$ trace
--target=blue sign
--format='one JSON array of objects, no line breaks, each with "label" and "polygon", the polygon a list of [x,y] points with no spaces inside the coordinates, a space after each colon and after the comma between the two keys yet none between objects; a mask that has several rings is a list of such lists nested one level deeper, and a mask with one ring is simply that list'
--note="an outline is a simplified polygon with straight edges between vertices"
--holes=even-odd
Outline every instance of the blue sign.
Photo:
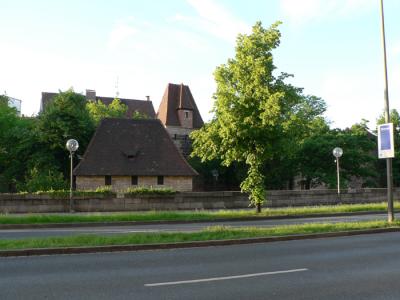
[{"label": "blue sign", "polygon": [[383,124],[378,126],[378,157],[381,158],[393,158],[394,156],[394,150],[393,129],[393,123],[386,123],[388,124]]}]

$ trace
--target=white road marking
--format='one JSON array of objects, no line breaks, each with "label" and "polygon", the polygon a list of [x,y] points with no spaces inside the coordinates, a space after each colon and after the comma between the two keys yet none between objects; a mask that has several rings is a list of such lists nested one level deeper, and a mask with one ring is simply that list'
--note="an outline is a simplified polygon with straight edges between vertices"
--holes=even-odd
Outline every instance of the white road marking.
[{"label": "white road marking", "polygon": [[181,281],[170,282],[154,283],[146,284],[143,286],[150,287],[161,286],[172,285],[187,284],[194,283],[207,282],[214,281],[229,280],[233,279],[246,278],[262,276],[271,275],[290,273],[308,271],[307,267],[302,269],[298,269],[286,270],[269,272],[257,273],[240,275],[232,276],[221,277],[207,278],[191,280]]}]

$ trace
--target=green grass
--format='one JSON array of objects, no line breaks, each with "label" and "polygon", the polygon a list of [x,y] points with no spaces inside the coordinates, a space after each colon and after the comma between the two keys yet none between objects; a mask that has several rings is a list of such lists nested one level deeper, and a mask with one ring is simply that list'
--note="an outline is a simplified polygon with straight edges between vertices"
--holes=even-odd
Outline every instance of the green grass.
[{"label": "green grass", "polygon": [[[142,221],[146,222],[157,221],[196,221],[201,220],[206,221],[210,221],[218,219],[237,219],[253,217],[292,216],[339,213],[362,212],[374,211],[379,212],[386,212],[386,203],[376,203],[372,204],[333,205],[327,206],[301,207],[293,207],[273,209],[264,208],[262,212],[258,214],[253,210],[228,210],[206,211],[159,211],[139,212],[119,213],[105,214],[99,213],[77,214],[48,214],[0,215],[0,224],[39,224],[62,223],[99,222],[109,222]],[[395,208],[400,207],[400,202],[395,202]]]},{"label": "green grass", "polygon": [[84,235],[65,237],[33,238],[17,240],[0,240],[0,250],[42,248],[76,247],[93,246],[118,245],[137,245],[150,244],[171,243],[195,241],[218,240],[280,236],[345,231],[394,227],[400,227],[400,220],[390,224],[384,221],[368,221],[366,222],[336,223],[318,223],[280,226],[269,228],[258,228],[254,227],[242,228],[235,228],[220,226],[210,227],[202,231],[191,233],[144,233],[124,234],[112,236]]}]

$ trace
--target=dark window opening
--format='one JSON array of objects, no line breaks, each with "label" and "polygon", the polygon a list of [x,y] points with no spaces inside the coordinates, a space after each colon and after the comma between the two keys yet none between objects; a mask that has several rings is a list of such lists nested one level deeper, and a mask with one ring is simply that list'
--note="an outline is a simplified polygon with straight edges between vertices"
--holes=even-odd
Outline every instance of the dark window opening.
[{"label": "dark window opening", "polygon": [[185,111],[185,119],[188,119],[189,117],[189,112]]},{"label": "dark window opening", "polygon": [[138,185],[138,176],[132,176],[131,179],[131,184],[134,185]]},{"label": "dark window opening", "polygon": [[105,177],[105,185],[108,186],[112,184],[111,176],[107,175]]},{"label": "dark window opening", "polygon": [[158,176],[157,179],[157,184],[159,185],[163,185],[164,183],[164,176]]},{"label": "dark window opening", "polygon": [[127,155],[128,159],[132,159],[136,156],[132,155],[128,155],[128,157]]}]

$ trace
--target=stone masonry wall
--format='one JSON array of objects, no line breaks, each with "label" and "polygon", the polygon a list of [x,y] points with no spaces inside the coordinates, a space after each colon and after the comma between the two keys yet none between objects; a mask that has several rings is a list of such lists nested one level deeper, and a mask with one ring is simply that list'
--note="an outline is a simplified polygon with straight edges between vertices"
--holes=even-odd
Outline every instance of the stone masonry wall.
[{"label": "stone masonry wall", "polygon": [[[124,195],[118,195],[115,197],[74,197],[74,206],[75,211],[88,212],[136,211],[153,210],[183,210],[206,209],[238,209],[248,208],[249,201],[247,195],[239,192],[185,192],[167,196],[149,196],[149,195],[137,197]],[[288,191],[271,191],[267,192],[267,201],[264,206],[271,207],[321,205],[344,203],[363,203],[386,202],[386,189],[363,189],[343,192],[340,199],[337,197],[336,190]],[[57,199],[53,199],[47,195],[32,195],[0,194],[0,213],[34,213],[57,212],[69,212],[69,198]],[[400,200],[400,189],[394,189],[394,200]]]}]

